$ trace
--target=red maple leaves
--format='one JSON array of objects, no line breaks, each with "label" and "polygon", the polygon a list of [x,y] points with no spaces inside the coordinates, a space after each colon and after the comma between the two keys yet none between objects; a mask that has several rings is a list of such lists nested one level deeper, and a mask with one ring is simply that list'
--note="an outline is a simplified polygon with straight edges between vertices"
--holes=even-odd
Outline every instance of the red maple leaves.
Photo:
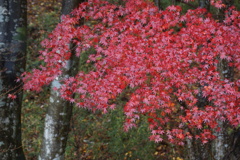
[{"label": "red maple leaves", "polygon": [[[204,143],[213,138],[212,131],[217,130],[219,121],[228,121],[231,125],[236,126],[240,124],[239,93],[240,82],[237,77],[232,81],[221,78],[221,73],[229,71],[219,71],[218,65],[221,60],[225,60],[232,67],[239,71],[240,67],[240,49],[239,45],[240,35],[240,27],[239,22],[240,12],[233,10],[231,15],[226,17],[224,22],[220,23],[213,19],[209,13],[204,9],[189,10],[186,14],[181,15],[181,8],[177,6],[171,6],[160,12],[151,2],[129,0],[124,7],[113,5],[103,1],[93,0],[81,4],[79,8],[73,11],[71,16],[62,17],[62,21],[42,44],[46,48],[42,53],[41,59],[45,61],[45,66],[24,74],[25,89],[40,91],[43,85],[48,84],[61,74],[61,69],[65,66],[71,55],[69,43],[76,43],[76,56],[92,47],[96,50],[96,54],[89,55],[88,63],[93,62],[95,69],[87,73],[79,72],[76,77],[66,78],[60,89],[62,98],[74,102],[78,106],[94,110],[99,109],[106,113],[108,109],[114,109],[117,105],[109,103],[109,99],[115,99],[127,88],[133,91],[129,100],[123,108],[126,115],[125,131],[136,126],[135,122],[142,115],[148,116],[149,127],[153,131],[150,139],[158,142],[166,139],[173,143],[182,145],[185,138],[200,138]],[[202,130],[200,134],[192,136],[188,130]],[[90,24],[81,25],[77,24],[83,17]],[[73,93],[79,96],[75,99],[71,98]]]}]

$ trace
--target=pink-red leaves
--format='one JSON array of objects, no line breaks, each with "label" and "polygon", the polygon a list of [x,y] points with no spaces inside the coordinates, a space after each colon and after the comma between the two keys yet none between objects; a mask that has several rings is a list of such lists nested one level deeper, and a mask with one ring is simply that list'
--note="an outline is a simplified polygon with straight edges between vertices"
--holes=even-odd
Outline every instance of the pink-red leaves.
[{"label": "pink-red leaves", "polygon": [[16,95],[12,94],[8,94],[8,98],[12,99],[16,99],[18,97]]},{"label": "pink-red leaves", "polygon": [[[41,52],[41,58],[46,64],[39,69],[35,69],[30,73],[24,73],[22,78],[25,82],[24,89],[40,91],[43,85],[47,85],[55,79],[60,74],[71,56],[70,43],[75,43],[77,57],[91,47],[95,49],[96,53],[89,56],[86,63],[94,63],[94,70],[87,73],[79,72],[75,77],[65,78],[60,89],[61,97],[76,104],[77,106],[105,112],[118,106],[114,103],[116,98],[127,88],[133,92],[124,106],[124,112],[126,116],[125,131],[136,126],[135,122],[141,115],[148,116],[149,128],[153,131],[150,139],[160,143],[164,138],[173,143],[183,145],[185,138],[200,138],[204,144],[213,138],[212,131],[218,130],[218,121],[227,121],[235,127],[240,124],[240,113],[239,104],[240,94],[238,89],[240,85],[239,76],[231,82],[221,78],[221,74],[228,71],[219,71],[218,66],[221,60],[226,61],[239,72],[240,66],[240,52],[239,43],[240,39],[239,18],[240,12],[232,10],[232,15],[227,17],[223,23],[216,22],[205,9],[190,10],[184,15],[180,14],[181,8],[177,6],[171,6],[160,12],[152,3],[141,0],[128,0],[125,7],[117,6],[98,0],[89,0],[89,2],[82,3],[79,8],[73,11],[71,16],[62,17],[62,21],[42,44],[45,50]],[[201,131],[199,135],[192,135],[186,130],[194,130]],[[85,19],[86,25],[78,24],[81,18]],[[71,98],[74,93],[79,96],[75,99]],[[203,106],[199,105],[202,100],[206,102]],[[218,1],[211,1],[216,6]]]}]

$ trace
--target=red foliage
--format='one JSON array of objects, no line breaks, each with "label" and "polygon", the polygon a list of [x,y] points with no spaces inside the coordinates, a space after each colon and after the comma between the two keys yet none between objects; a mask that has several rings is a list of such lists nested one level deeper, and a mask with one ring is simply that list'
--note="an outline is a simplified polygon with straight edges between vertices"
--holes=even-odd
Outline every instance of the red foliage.
[{"label": "red foliage", "polygon": [[12,94],[8,94],[8,98],[12,99],[16,99],[18,97],[16,95]]},{"label": "red foliage", "polygon": [[[61,74],[61,70],[66,64],[70,57],[69,42],[77,44],[76,52],[77,56],[91,47],[95,47],[96,53],[90,56],[88,62],[94,62],[95,70],[88,73],[79,72],[75,77],[66,78],[60,90],[62,98],[75,103],[80,107],[107,112],[107,110],[115,108],[115,104],[110,104],[109,100],[117,97],[127,86],[134,90],[124,108],[126,116],[125,131],[136,126],[135,121],[142,115],[148,116],[149,127],[152,131],[151,140],[160,141],[166,139],[172,143],[183,144],[185,138],[200,138],[204,143],[213,138],[212,131],[218,130],[218,121],[226,121],[234,127],[240,125],[239,91],[240,81],[237,77],[232,81],[221,78],[221,74],[218,68],[219,61],[223,59],[231,66],[236,68],[236,72],[240,70],[240,12],[233,10],[231,15],[226,17],[225,21],[221,23],[213,19],[209,13],[204,9],[189,10],[186,14],[181,15],[181,8],[177,6],[171,6],[160,12],[152,3],[141,0],[128,0],[125,7],[117,6],[98,0],[93,0],[81,4],[79,8],[73,11],[71,16],[65,16],[63,20],[42,44],[46,49],[41,52],[45,65],[28,73],[24,73],[25,89],[40,91],[43,85],[49,84],[57,76]],[[78,25],[80,18],[90,21],[100,22],[90,25]],[[207,102],[204,106],[198,106],[199,96]],[[72,93],[77,93],[80,98],[72,99]],[[201,131],[199,135],[192,135],[194,130]]]}]

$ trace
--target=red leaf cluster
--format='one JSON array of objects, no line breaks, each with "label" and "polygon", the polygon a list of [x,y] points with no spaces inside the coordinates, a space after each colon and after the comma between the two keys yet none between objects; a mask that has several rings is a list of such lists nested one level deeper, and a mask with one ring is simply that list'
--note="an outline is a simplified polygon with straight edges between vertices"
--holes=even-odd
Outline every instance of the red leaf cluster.
[{"label": "red leaf cluster", "polygon": [[[186,14],[181,15],[181,7],[172,5],[163,11],[159,11],[152,3],[141,0],[127,0],[125,7],[113,5],[99,0],[90,0],[81,4],[79,8],[73,11],[71,16],[64,16],[62,21],[42,44],[45,49],[42,53],[41,59],[45,62],[44,66],[23,75],[26,90],[33,90],[40,91],[43,85],[48,84],[61,74],[61,70],[72,55],[69,48],[70,42],[76,44],[76,54],[79,55],[91,47],[95,48],[96,53],[89,56],[88,62],[93,62],[95,69],[88,73],[79,72],[75,77],[66,78],[60,89],[62,98],[74,102],[78,106],[93,110],[100,110],[105,111],[116,108],[115,104],[108,103],[110,99],[114,99],[128,87],[134,90],[124,108],[126,116],[125,131],[136,126],[135,122],[142,115],[148,116],[149,127],[153,131],[150,139],[158,142],[166,139],[173,143],[182,145],[185,138],[200,138],[204,143],[213,138],[212,131],[218,130],[218,121],[225,121],[236,128],[240,123],[239,93],[240,79],[235,77],[232,81],[220,76],[228,70],[220,71],[218,65],[223,59],[229,66],[234,67],[238,73],[240,69],[240,12],[232,9],[232,14],[226,17],[225,21],[221,23],[212,18],[210,14],[204,9],[189,10]],[[79,25],[81,18],[92,24]],[[72,93],[78,94],[78,98],[72,99]],[[198,105],[201,100],[207,103],[203,106]],[[194,130],[201,132],[193,136]]]}]

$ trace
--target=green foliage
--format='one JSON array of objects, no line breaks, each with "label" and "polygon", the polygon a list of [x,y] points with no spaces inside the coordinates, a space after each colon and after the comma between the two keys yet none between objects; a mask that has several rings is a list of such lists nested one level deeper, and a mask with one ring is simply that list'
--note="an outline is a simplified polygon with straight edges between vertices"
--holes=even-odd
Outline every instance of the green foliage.
[{"label": "green foliage", "polygon": [[16,29],[17,35],[16,35],[12,38],[16,40],[25,41],[27,38],[27,28],[25,27],[19,27]]},{"label": "green foliage", "polygon": [[41,144],[41,140],[43,132],[44,121],[45,111],[46,111],[44,105],[46,101],[45,97],[47,96],[43,94],[41,95],[36,94],[34,95],[30,95],[29,93],[25,93],[24,98],[22,110],[22,141],[25,154],[26,158],[29,160],[33,160],[37,159],[38,154],[40,150]]},{"label": "green foliage", "polygon": [[42,26],[41,27],[44,31],[49,32],[50,32],[54,29],[56,25],[59,21],[58,13],[56,11],[52,11],[50,12],[46,12],[41,15],[43,16],[39,16],[38,19],[39,22],[42,22]]},{"label": "green foliage", "polygon": [[119,107],[115,110],[111,111],[107,114],[103,114],[99,111],[92,113],[84,109],[75,108],[74,115],[72,121],[72,131],[70,134],[70,138],[68,142],[66,154],[67,159],[74,159],[73,155],[80,155],[82,156],[77,158],[88,159],[142,159],[142,157],[149,159],[155,159],[154,154],[157,144],[148,140],[149,135],[149,131],[147,125],[146,120],[142,119],[138,122],[139,127],[133,129],[128,132],[124,132],[122,127],[124,122],[125,117],[123,113],[123,108]]},{"label": "green foliage", "polygon": [[125,3],[125,1],[121,0],[108,0],[109,2],[115,4],[120,5],[124,5]]},{"label": "green foliage", "polygon": [[83,71],[83,72],[87,73],[92,70],[94,70],[94,67],[92,62],[88,63],[87,64],[87,60],[90,58],[88,58],[91,54],[95,54],[96,52],[94,48],[91,48],[86,51],[82,53],[81,54],[79,60],[79,71]]},{"label": "green foliage", "polygon": [[131,159],[142,159],[140,158],[144,157],[147,159],[155,159],[153,154],[155,150],[156,146],[156,144],[152,142],[149,141],[147,137],[151,136],[150,135],[148,128],[146,117],[141,119],[137,122],[138,126],[138,128],[134,128],[132,129],[128,132],[124,132],[122,128],[123,123],[125,117],[121,108],[120,109],[112,111],[110,114],[110,119],[106,124],[106,128],[108,128],[108,133],[107,133],[110,138],[109,146],[109,152],[116,156],[117,157],[113,159],[122,159],[126,158]]},{"label": "green foliage", "polygon": [[41,45],[41,41],[46,38],[49,33],[53,30],[59,21],[61,6],[61,1],[59,0],[54,1],[40,0],[39,1],[33,0],[29,0],[28,3],[28,26],[27,30],[28,32],[28,36],[27,43],[28,41],[27,54],[27,70],[31,70],[32,68],[36,68],[37,66],[42,65],[42,61],[41,63],[37,58],[39,54],[39,52],[42,48]]},{"label": "green foliage", "polygon": [[[71,122],[71,132],[70,132],[66,151],[65,155],[67,159],[72,160],[76,159],[93,160],[93,159],[100,160],[116,160],[121,159],[126,160],[165,159],[169,159],[182,155],[178,152],[182,150],[180,147],[180,149],[165,143],[158,144],[151,141],[149,141],[150,131],[148,128],[148,122],[146,116],[142,116],[137,122],[138,127],[130,130],[126,133],[123,129],[124,122],[126,118],[123,111],[123,105],[127,102],[132,91],[129,87],[123,93],[116,98],[117,99],[112,101],[117,104],[116,110],[111,110],[106,114],[101,113],[103,112],[97,111],[94,113],[83,108],[74,108],[73,115]],[[175,150],[178,149],[179,151]]]}]

